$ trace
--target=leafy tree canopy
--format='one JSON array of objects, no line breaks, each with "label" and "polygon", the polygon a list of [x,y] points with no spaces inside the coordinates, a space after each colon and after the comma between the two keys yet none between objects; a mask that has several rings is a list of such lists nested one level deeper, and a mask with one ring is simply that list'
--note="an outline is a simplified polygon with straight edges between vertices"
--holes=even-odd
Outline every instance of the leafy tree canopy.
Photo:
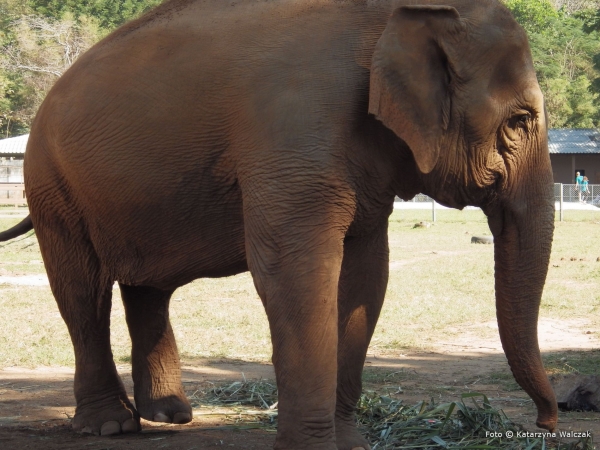
[{"label": "leafy tree canopy", "polygon": [[29,4],[32,10],[36,13],[47,17],[56,18],[62,18],[68,13],[73,14],[77,19],[81,16],[88,16],[96,18],[102,28],[109,30],[113,29],[127,21],[132,19],[138,16],[144,12],[161,3],[161,0],[29,0]]},{"label": "leafy tree canopy", "polygon": [[27,132],[35,114],[47,92],[56,80],[70,65],[77,57],[106,34],[125,22],[138,16],[160,3],[163,0],[0,0],[0,137],[7,137]]},{"label": "leafy tree canopy", "polygon": [[[104,35],[125,22],[139,16],[163,0],[0,0],[0,138],[27,132],[34,115],[49,88],[76,57]],[[600,127],[600,0],[502,0],[527,32],[540,85],[545,96],[551,127]]]},{"label": "leafy tree canopy", "polygon": [[528,33],[530,44],[539,82],[545,97],[551,127],[572,127],[576,128],[600,126],[600,19],[599,2],[587,0],[552,2],[548,0],[506,0],[505,4],[513,13],[516,19]]},{"label": "leafy tree canopy", "polygon": [[599,7],[594,9],[590,9],[584,10],[577,12],[575,16],[580,19],[583,23],[583,27],[584,31],[589,33],[593,31],[600,32],[600,4]]},{"label": "leafy tree canopy", "polygon": [[559,14],[552,4],[549,0],[508,0],[504,3],[511,11],[516,19],[529,33],[534,32],[539,32],[547,28],[551,24],[553,20],[558,18]]}]

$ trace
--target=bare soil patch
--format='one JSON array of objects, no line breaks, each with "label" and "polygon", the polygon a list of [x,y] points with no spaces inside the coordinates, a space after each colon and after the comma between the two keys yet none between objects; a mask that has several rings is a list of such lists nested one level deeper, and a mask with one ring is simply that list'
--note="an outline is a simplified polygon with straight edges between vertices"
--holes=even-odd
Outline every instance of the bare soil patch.
[{"label": "bare soil patch", "polygon": [[[274,433],[260,429],[239,429],[225,416],[226,410],[207,405],[195,409],[193,422],[186,425],[166,425],[143,421],[143,433],[108,438],[75,434],[70,427],[70,418],[74,413],[74,399],[72,391],[73,370],[69,368],[47,367],[32,370],[12,367],[0,371],[0,444],[3,448],[84,449],[196,449],[213,448],[268,449],[274,444]],[[393,395],[410,404],[420,401],[433,399],[437,402],[459,400],[461,393],[480,392],[489,396],[493,407],[504,410],[509,417],[529,430],[535,431],[535,408],[528,396],[516,386],[512,379],[497,337],[473,339],[480,331],[467,329],[451,342],[440,342],[437,349],[431,352],[404,351],[369,354],[365,370],[365,389]],[[272,365],[234,360],[211,360],[184,361],[183,380],[186,392],[189,396],[213,383],[217,384],[247,379],[274,379]],[[571,322],[548,320],[540,321],[540,340],[546,353],[557,353],[573,351],[597,353],[598,345],[594,335],[588,334],[585,320],[576,319]],[[560,430],[591,431],[596,437],[600,437],[600,415],[592,412],[560,412]],[[133,392],[129,366],[122,365],[119,369],[128,391]],[[492,331],[496,324],[486,323],[472,327],[489,327]]]}]

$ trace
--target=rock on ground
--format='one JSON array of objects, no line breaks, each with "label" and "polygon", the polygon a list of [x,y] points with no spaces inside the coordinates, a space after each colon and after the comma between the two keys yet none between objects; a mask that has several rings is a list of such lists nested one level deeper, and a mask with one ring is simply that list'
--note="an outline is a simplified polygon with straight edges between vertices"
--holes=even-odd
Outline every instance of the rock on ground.
[{"label": "rock on ground", "polygon": [[600,412],[600,376],[592,375],[568,374],[570,375],[557,375],[550,378],[556,395],[559,408],[564,411],[593,411]]}]

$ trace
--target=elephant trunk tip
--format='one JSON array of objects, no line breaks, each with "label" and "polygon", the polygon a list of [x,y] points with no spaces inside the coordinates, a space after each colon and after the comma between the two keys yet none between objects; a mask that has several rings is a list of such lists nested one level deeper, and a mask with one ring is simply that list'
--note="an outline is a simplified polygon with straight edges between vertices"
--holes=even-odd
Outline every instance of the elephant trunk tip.
[{"label": "elephant trunk tip", "polygon": [[554,432],[556,428],[558,419],[556,413],[548,415],[543,414],[539,413],[536,421],[536,425],[540,428],[545,429],[551,432]]}]

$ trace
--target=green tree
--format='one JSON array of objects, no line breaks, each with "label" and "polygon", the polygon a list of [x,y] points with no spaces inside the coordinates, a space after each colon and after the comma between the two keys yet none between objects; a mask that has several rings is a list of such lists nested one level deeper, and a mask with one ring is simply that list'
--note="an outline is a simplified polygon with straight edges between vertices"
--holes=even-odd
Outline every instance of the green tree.
[{"label": "green tree", "polygon": [[[101,34],[96,20],[81,16],[79,22],[76,22],[67,13],[62,20],[54,20],[32,15],[24,16],[12,23],[11,28],[13,37],[3,48],[0,66],[5,71],[5,92],[9,93],[4,99],[10,101],[10,105],[5,103],[4,107],[10,109],[10,119],[15,125],[20,124],[19,128],[28,127],[48,91],[54,83],[74,61],[100,38]],[[9,118],[4,120],[9,126]]]},{"label": "green tree", "polygon": [[34,116],[45,95],[56,80],[74,61],[77,57],[107,33],[123,23],[136,17],[160,3],[162,0],[0,0],[0,137],[23,134],[27,131]]},{"label": "green tree", "polygon": [[[590,34],[596,33],[596,35],[600,35],[600,4],[598,4],[596,8],[579,11],[576,16],[584,22],[584,31]],[[592,80],[590,89],[597,94],[599,99],[596,103],[599,111],[600,109],[600,50],[592,56],[593,67],[594,67],[597,76]]]},{"label": "green tree", "polygon": [[552,0],[555,9],[563,12],[567,14],[572,14],[582,10],[593,9],[600,7],[600,0]]},{"label": "green tree", "polygon": [[506,0],[505,4],[511,11],[515,18],[528,33],[537,33],[547,29],[553,20],[559,17],[559,13],[554,8],[552,4],[549,0]]},{"label": "green tree", "polygon": [[[22,108],[24,100],[22,78],[17,74],[8,72],[0,66],[0,137],[8,137],[14,134],[17,135],[24,133],[28,129],[28,125],[19,119],[19,112]],[[8,44],[14,37],[11,26],[13,21],[17,20],[20,16],[32,13],[27,3],[20,0],[0,0],[0,48]],[[2,60],[3,55],[0,55],[0,60]]]},{"label": "green tree", "polygon": [[5,24],[18,17],[32,12],[29,6],[26,1],[20,0],[0,0],[0,19],[4,25]]},{"label": "green tree", "polygon": [[[39,104],[54,81],[81,53],[108,32],[159,4],[162,0],[0,0],[0,136],[25,132]],[[527,32],[540,84],[545,96],[551,127],[579,127],[600,126],[600,0],[505,0],[506,4]]]},{"label": "green tree", "polygon": [[49,17],[60,19],[66,14],[70,13],[77,19],[81,16],[87,16],[96,18],[99,22],[99,26],[109,31],[113,29],[127,21],[132,19],[147,11],[162,2],[162,0],[29,0],[31,8],[37,13]]},{"label": "green tree", "polygon": [[512,11],[515,17],[528,33],[533,57],[539,82],[545,97],[551,127],[591,127],[600,125],[600,115],[598,105],[600,98],[599,61],[600,57],[596,56],[600,50],[600,35],[592,26],[596,11],[577,9],[591,3],[583,1],[561,2],[561,9],[557,10],[548,0],[506,0],[506,4]]}]

